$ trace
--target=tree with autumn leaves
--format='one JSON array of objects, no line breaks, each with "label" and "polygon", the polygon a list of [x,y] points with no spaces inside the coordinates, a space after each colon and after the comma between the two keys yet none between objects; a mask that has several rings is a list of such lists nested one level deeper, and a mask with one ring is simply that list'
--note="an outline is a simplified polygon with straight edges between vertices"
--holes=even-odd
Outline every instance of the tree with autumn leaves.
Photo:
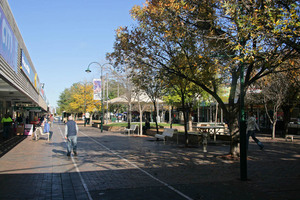
[{"label": "tree with autumn leaves", "polygon": [[62,111],[75,114],[76,115],[80,113],[90,112],[90,113],[101,110],[101,102],[93,100],[93,84],[89,82],[83,82],[85,83],[77,82],[79,83],[74,83],[71,87],[62,92],[60,96],[60,100],[58,101],[58,105]]},{"label": "tree with autumn leaves", "polygon": [[[107,56],[114,60],[116,65],[124,65],[129,66],[137,73],[146,73],[151,68],[159,71],[166,76],[173,75],[192,82],[213,97],[223,110],[225,119],[230,129],[232,140],[230,153],[234,155],[238,153],[237,145],[239,137],[238,115],[239,117],[240,93],[239,86],[242,80],[244,87],[244,95],[250,86],[258,80],[270,74],[283,70],[287,71],[299,66],[299,39],[300,24],[299,19],[299,1],[293,0],[280,1],[276,0],[246,0],[242,1],[238,0],[148,0],[143,7],[135,6],[131,11],[133,17],[139,24],[133,28],[121,27],[117,30],[116,40],[113,52]],[[224,102],[218,92],[226,84],[230,89],[228,104]]]},{"label": "tree with autumn leaves", "polygon": [[[82,82],[74,83],[70,88],[66,88],[60,95],[58,102],[59,110],[60,113],[64,111],[68,113],[71,113],[75,115],[87,112],[93,113],[102,111],[101,104],[100,100],[93,100],[93,83],[85,81],[86,82]],[[121,82],[111,79],[105,82],[106,87],[104,89],[104,94],[108,94],[108,99],[112,99],[117,97],[119,95],[125,93],[124,83],[119,83]],[[125,111],[124,106],[120,105],[109,105],[109,112],[121,112]],[[103,108],[105,109],[106,104]]]}]

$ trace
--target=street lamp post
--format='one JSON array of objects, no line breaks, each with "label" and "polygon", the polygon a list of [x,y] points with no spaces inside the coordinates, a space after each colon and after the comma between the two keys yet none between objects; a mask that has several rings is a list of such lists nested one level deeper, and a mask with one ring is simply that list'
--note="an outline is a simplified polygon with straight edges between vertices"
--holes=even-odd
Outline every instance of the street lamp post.
[{"label": "street lamp post", "polygon": [[101,65],[100,63],[96,62],[91,62],[88,66],[88,68],[84,71],[88,73],[90,73],[91,72],[90,67],[92,64],[96,64],[101,67],[101,78],[100,76],[101,82],[101,107],[102,111],[101,122],[101,132],[103,132],[103,119],[104,115],[103,102],[103,75],[102,77],[103,69],[104,65],[108,64],[112,65],[109,63],[105,63]]},{"label": "street lamp post", "polygon": [[[244,99],[245,93],[244,89],[245,89],[244,68],[244,61],[245,60],[242,60],[240,64],[240,117],[239,115],[240,121],[240,170],[241,180],[246,182],[248,178],[247,173],[247,150],[246,127],[245,112]],[[241,35],[239,38],[239,45],[243,47],[244,48],[246,44],[246,42],[245,38]],[[239,9],[241,16],[243,12],[243,9],[241,5],[243,5],[241,0],[238,1],[239,5]],[[240,58],[244,59],[244,53],[241,49],[240,52]]]}]

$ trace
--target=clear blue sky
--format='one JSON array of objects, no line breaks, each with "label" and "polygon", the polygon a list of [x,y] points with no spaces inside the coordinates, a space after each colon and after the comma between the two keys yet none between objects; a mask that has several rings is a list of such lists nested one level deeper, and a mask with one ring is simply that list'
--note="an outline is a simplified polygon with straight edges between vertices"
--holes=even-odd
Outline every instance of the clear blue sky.
[{"label": "clear blue sky", "polygon": [[73,83],[81,81],[90,81],[94,78],[99,78],[101,72],[96,65],[92,65],[92,73],[88,74],[84,71],[87,67],[89,63],[95,61],[101,63],[105,63],[105,56],[107,52],[112,52],[115,39],[115,30],[120,26],[129,26],[135,23],[129,12],[134,5],[142,5],[146,0],[8,0],[11,9],[38,75],[41,83],[45,83],[45,90],[50,106],[56,106],[59,96],[64,89],[70,87]]}]

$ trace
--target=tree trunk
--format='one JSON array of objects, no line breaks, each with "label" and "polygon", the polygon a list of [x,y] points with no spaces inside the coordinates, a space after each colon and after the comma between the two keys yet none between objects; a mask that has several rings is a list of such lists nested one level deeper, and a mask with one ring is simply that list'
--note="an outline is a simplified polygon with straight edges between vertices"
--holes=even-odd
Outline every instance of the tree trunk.
[{"label": "tree trunk", "polygon": [[[127,117],[127,121],[128,123],[127,128],[129,129],[131,125],[131,104],[128,105]],[[102,120],[103,118],[105,116],[102,116]]]},{"label": "tree trunk", "polygon": [[219,123],[218,122],[218,102],[216,102],[216,109],[215,120],[215,124]]},{"label": "tree trunk", "polygon": [[289,134],[288,133],[288,125],[290,121],[291,115],[291,111],[290,111],[292,107],[288,105],[282,107],[284,114],[283,118],[284,126],[283,135]]},{"label": "tree trunk", "polygon": [[142,134],[143,136],[143,128],[142,124],[143,118],[143,110],[140,104],[140,103],[139,101],[139,105],[140,119],[140,128],[139,126],[140,130],[139,132],[141,136]]},{"label": "tree trunk", "polygon": [[172,128],[173,120],[173,107],[172,105],[170,112],[171,113],[170,118],[170,128]]},{"label": "tree trunk", "polygon": [[277,110],[279,109],[275,108],[277,109],[274,109],[273,119],[272,130],[272,139],[275,139],[276,128],[277,118]]},{"label": "tree trunk", "polygon": [[[157,116],[155,117],[154,118],[156,125],[156,129],[158,135],[159,133],[158,124],[157,120]],[[158,113],[157,112],[156,102],[155,101],[153,102],[154,106],[154,113]]]},{"label": "tree trunk", "polygon": [[185,138],[185,147],[188,147],[188,126],[187,128],[188,120],[188,113],[185,107],[185,96],[183,91],[181,91],[181,100],[183,113],[184,121]]},{"label": "tree trunk", "polygon": [[190,132],[192,129],[192,122],[193,124],[192,116],[192,112],[188,112],[189,116],[188,119],[189,127],[188,128]]},{"label": "tree trunk", "polygon": [[188,120],[188,114],[185,109],[185,107],[183,107],[183,111],[184,121],[185,137],[185,147],[188,147],[188,126],[187,128]]},{"label": "tree trunk", "polygon": [[239,146],[239,133],[238,118],[235,116],[232,116],[228,122],[228,126],[230,133],[230,151],[229,153],[234,157],[238,157],[240,155]]},{"label": "tree trunk", "polygon": [[272,126],[272,139],[275,139],[276,127],[276,122],[275,120]]},{"label": "tree trunk", "polygon": [[169,106],[169,124],[173,123],[172,122],[172,117],[171,106]]}]

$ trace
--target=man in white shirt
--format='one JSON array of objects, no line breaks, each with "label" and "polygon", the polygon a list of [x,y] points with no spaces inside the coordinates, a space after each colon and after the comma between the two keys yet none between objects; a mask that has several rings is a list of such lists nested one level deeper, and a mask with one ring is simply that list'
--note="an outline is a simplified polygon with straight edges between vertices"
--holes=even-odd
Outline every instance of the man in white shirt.
[{"label": "man in white shirt", "polygon": [[89,125],[90,123],[90,116],[89,112],[86,112],[85,115],[85,126],[86,124]]},{"label": "man in white shirt", "polygon": [[248,134],[246,135],[247,141],[247,151],[248,149],[249,139],[251,135],[252,138],[257,144],[260,148],[261,150],[265,147],[264,146],[256,137],[255,134],[256,128],[259,132],[260,130],[256,122],[256,118],[254,117],[253,112],[249,112],[249,117],[247,121],[247,129],[246,133]]}]

